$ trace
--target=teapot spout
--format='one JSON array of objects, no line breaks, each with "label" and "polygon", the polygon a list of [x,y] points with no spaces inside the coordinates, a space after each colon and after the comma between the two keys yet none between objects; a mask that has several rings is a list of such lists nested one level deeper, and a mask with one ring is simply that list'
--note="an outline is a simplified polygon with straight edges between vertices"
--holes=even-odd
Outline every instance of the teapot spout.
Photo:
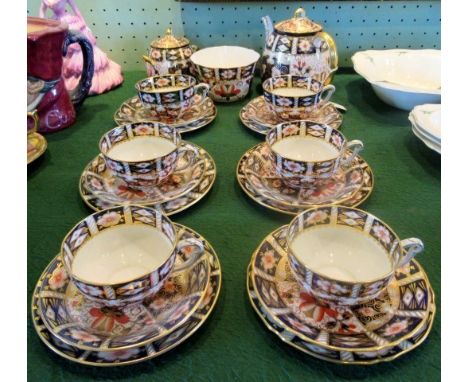
[{"label": "teapot spout", "polygon": [[269,15],[262,17],[262,21],[264,25],[265,29],[265,36],[267,40],[268,38],[273,31],[273,24],[271,19]]}]

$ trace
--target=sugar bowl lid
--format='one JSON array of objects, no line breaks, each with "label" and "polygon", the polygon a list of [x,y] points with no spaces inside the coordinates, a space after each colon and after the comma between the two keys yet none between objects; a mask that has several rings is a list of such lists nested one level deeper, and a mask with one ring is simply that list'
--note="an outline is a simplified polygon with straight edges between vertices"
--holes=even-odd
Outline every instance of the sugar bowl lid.
[{"label": "sugar bowl lid", "polygon": [[300,34],[298,35],[310,34],[319,32],[323,29],[321,25],[314,22],[307,17],[304,8],[299,8],[294,12],[294,16],[290,19],[278,22],[275,26],[275,29],[277,32],[289,34]]},{"label": "sugar bowl lid", "polygon": [[151,47],[156,48],[168,49],[173,48],[177,48],[185,46],[189,44],[189,40],[187,38],[183,37],[175,37],[172,32],[172,28],[167,28],[164,36],[161,38],[157,40],[152,41],[151,46]]}]

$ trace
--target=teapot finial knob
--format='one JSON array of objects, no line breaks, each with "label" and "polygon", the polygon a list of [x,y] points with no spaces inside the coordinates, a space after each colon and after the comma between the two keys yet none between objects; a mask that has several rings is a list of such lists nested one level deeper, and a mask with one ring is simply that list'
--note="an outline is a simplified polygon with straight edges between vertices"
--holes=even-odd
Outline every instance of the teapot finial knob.
[{"label": "teapot finial knob", "polygon": [[174,34],[172,32],[172,28],[170,27],[168,27],[165,32],[165,35],[170,35]]},{"label": "teapot finial knob", "polygon": [[294,18],[298,18],[307,16],[306,15],[306,12],[304,8],[301,7],[297,9],[294,13]]}]

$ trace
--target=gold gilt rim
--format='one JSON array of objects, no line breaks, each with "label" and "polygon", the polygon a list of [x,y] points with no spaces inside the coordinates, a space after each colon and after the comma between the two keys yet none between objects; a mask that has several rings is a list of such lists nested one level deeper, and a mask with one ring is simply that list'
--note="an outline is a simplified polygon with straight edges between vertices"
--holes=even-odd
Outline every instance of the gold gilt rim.
[{"label": "gold gilt rim", "polygon": [[[203,160],[203,171],[199,178],[198,182],[193,185],[179,194],[159,202],[153,202],[151,201],[147,202],[139,201],[135,201],[135,204],[145,206],[150,206],[164,203],[169,202],[184,196],[198,187],[201,182],[205,177],[207,165],[205,155],[206,151],[203,149],[204,153],[200,153],[200,147],[190,142],[185,141],[181,139],[180,144],[181,147],[193,146],[196,150],[197,149],[199,154],[199,158],[197,162]],[[89,170],[86,170],[91,167],[92,163],[100,157],[105,160],[104,154],[100,153],[93,160],[87,164],[85,168],[81,174],[79,180],[79,188],[81,191],[83,180]],[[128,201],[129,204],[133,201]],[[185,171],[184,169],[180,171]]]},{"label": "gold gilt rim", "polygon": [[[216,163],[212,157],[207,151],[203,149],[206,156],[205,161],[209,161],[212,165],[213,169],[208,171],[213,171],[213,178],[211,182],[203,193],[198,196],[192,202],[182,206],[168,213],[163,210],[163,212],[166,216],[170,216],[181,212],[187,209],[197,203],[207,195],[212,188],[215,182],[217,175]],[[82,173],[80,177],[78,187],[80,195],[82,199],[87,206],[94,211],[99,211],[103,210],[95,206],[90,203],[85,197],[82,191],[81,182]],[[178,199],[176,197],[175,199],[165,202],[157,204],[145,205],[146,207],[159,208],[161,204],[172,202]],[[189,142],[193,145],[201,149],[201,147],[191,142]],[[86,167],[96,159],[95,157]],[[207,175],[205,170],[204,177],[211,175]],[[187,195],[185,194],[179,197],[184,197]],[[201,178],[199,185],[203,180]],[[190,191],[193,192],[194,188]]]},{"label": "gold gilt rim", "polygon": [[[34,137],[38,139],[40,143],[39,148],[39,150],[34,152],[34,154],[30,156],[28,154],[27,159],[27,164],[29,164],[36,160],[38,158],[46,151],[47,147],[47,141],[44,136],[36,132],[33,132],[28,134],[28,140],[30,136],[31,137]],[[36,144],[35,147],[37,147]]]},{"label": "gold gilt rim", "polygon": [[[250,104],[252,102],[258,99],[263,97],[263,94],[252,99],[240,109],[238,116],[242,124],[250,130],[258,134],[265,135],[268,133],[266,132],[262,132],[258,130],[252,126],[250,124],[246,119],[247,118],[243,118],[242,114]],[[332,127],[334,129],[340,131],[343,122],[343,118],[342,115],[334,105],[330,102],[328,102],[329,104],[335,108],[336,112],[337,113],[341,116],[341,120],[339,125],[336,128]],[[264,127],[265,125],[269,129],[273,128],[277,125],[263,124]],[[296,122],[298,120],[293,120],[289,121],[282,121],[278,123],[292,122]],[[306,120],[310,120],[316,122],[316,121],[312,118]],[[319,124],[324,124],[326,123],[317,122]],[[259,121],[258,124],[262,124]]]},{"label": "gold gilt rim", "polygon": [[[310,205],[306,207],[299,207],[293,206],[291,207],[296,208],[296,212],[283,210],[276,207],[270,205],[259,200],[254,196],[243,185],[239,177],[241,165],[243,161],[244,156],[248,153],[264,143],[264,141],[254,146],[249,149],[243,154],[238,162],[236,169],[236,176],[238,183],[244,192],[247,196],[258,204],[269,209],[280,213],[289,215],[294,216],[301,212],[311,208],[320,207],[327,204],[319,205]],[[335,205],[342,205],[342,206],[354,208],[360,205],[366,201],[372,193],[375,185],[373,172],[369,164],[361,157],[367,164],[369,175],[371,179],[371,188],[363,198],[358,200],[355,204],[343,204],[350,200],[356,193],[361,191],[361,189],[357,190],[351,197],[346,199],[339,204]],[[278,202],[286,206],[288,205],[284,203]]]},{"label": "gold gilt rim", "polygon": [[[205,117],[206,116],[202,116],[196,119],[187,121],[181,124],[172,124],[168,123],[160,122],[155,119],[154,120],[146,119],[140,119],[126,122],[118,121],[122,118],[118,118],[117,115],[124,105],[128,104],[131,100],[139,96],[134,96],[124,101],[114,113],[113,117],[114,121],[117,125],[123,125],[132,123],[147,122],[153,123],[155,122],[167,125],[177,129],[180,134],[182,134],[193,131],[197,130],[211,123],[217,116],[217,108],[215,104],[211,99],[213,106],[214,114],[209,116],[207,120],[201,124],[188,128],[183,126],[191,124]],[[210,98],[207,96],[201,103]],[[136,109],[132,107],[132,109]],[[208,111],[212,109],[210,108]]]},{"label": "gold gilt rim", "polygon": [[[202,261],[206,261],[208,265],[207,277],[207,281],[198,300],[190,310],[184,319],[176,325],[170,329],[168,329],[148,339],[128,345],[120,346],[113,348],[99,348],[75,343],[55,333],[54,330],[47,321],[42,317],[44,325],[48,330],[51,335],[68,345],[75,347],[81,350],[98,351],[114,351],[125,350],[144,345],[158,340],[176,330],[185,323],[198,308],[202,301],[205,294],[208,289],[210,282],[209,282],[211,274],[208,257],[205,253],[197,262],[197,264]],[[59,258],[62,265],[66,268],[64,265],[62,253],[59,253],[49,264],[40,277],[35,288],[36,293],[32,296],[40,299],[38,288],[40,283],[46,275],[46,271],[55,259]],[[181,233],[185,232],[187,228],[177,227],[175,223],[171,223],[176,227],[177,238],[179,238]],[[76,225],[67,235],[76,228]],[[69,283],[73,282],[69,277]]]},{"label": "gold gilt rim", "polygon": [[[384,362],[390,362],[415,349],[421,345],[426,339],[431,331],[436,313],[435,295],[431,287],[430,292],[432,299],[432,316],[430,319],[429,324],[423,337],[422,337],[412,346],[388,358],[377,358],[371,361],[352,361],[336,360],[325,357],[311,351],[309,351],[293,343],[278,332],[272,327],[262,313],[257,309],[250,293],[249,282],[253,274],[252,269],[252,263],[249,263],[247,268],[246,287],[249,300],[252,307],[266,327],[270,331],[276,335],[286,344],[295,348],[300,351],[313,357],[319,359],[336,364],[349,365],[372,365]],[[254,289],[255,283],[251,282]],[[289,332],[289,329],[287,329],[282,326],[285,330]],[[323,345],[319,346],[323,348]]]},{"label": "gold gilt rim", "polygon": [[[353,349],[330,345],[310,339],[294,329],[286,328],[283,324],[270,309],[263,304],[260,298],[258,298],[266,311],[267,311],[274,321],[289,332],[295,335],[305,342],[319,346],[330,350],[339,351],[343,351],[352,353],[359,352],[377,351],[390,348],[415,335],[421,328],[426,321],[431,310],[433,310],[435,316],[435,298],[432,287],[426,274],[419,262],[413,259],[413,261],[419,266],[422,277],[427,284],[428,290],[432,298],[432,302],[428,304],[423,320],[409,333],[396,341],[393,341],[381,346],[364,347],[357,349]],[[254,258],[265,241],[281,230],[287,229],[288,225],[284,225],[268,234],[260,243],[253,253],[251,259],[250,263],[253,264]],[[258,297],[260,295],[255,283],[253,283],[253,288]]]},{"label": "gold gilt rim", "polygon": [[[218,255],[210,243],[201,235],[197,232],[181,224],[173,223],[185,230],[193,231],[209,245],[214,258],[218,266],[217,272],[219,275],[219,282],[211,306],[206,313],[200,320],[197,325],[192,328],[186,335],[162,351],[149,355],[145,357],[128,361],[121,361],[114,363],[103,364],[95,362],[80,360],[64,353],[58,349],[41,335],[41,331],[34,317],[34,297],[36,293],[36,287],[33,292],[33,296],[31,304],[31,312],[33,324],[34,327],[38,336],[47,347],[56,354],[73,362],[90,366],[109,367],[130,365],[146,361],[159,356],[171,350],[179,345],[193,335],[205,322],[211,314],[216,304],[220,294],[222,283],[222,270]],[[55,259],[55,258],[49,263],[45,269],[47,269]],[[46,329],[50,335],[54,335],[51,332]],[[210,270],[210,279],[212,274],[211,269]]]}]

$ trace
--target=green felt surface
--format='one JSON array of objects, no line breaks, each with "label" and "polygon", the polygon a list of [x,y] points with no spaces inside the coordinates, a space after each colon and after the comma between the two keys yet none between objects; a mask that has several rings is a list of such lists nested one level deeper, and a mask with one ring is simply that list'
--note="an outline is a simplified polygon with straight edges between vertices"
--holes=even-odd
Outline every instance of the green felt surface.
[{"label": "green felt surface", "polygon": [[[407,381],[416,380],[435,381],[440,379],[440,316],[438,312],[432,331],[425,343],[417,349],[390,363],[371,366],[341,366],[314,359],[286,345],[263,326],[248,302],[245,285],[246,269],[253,251],[264,237],[279,226],[288,223],[291,218],[259,206],[244,195],[236,180],[235,171],[238,160],[245,151],[264,138],[243,127],[238,117],[239,110],[248,100],[230,104],[219,104],[217,119],[207,127],[183,136],[208,150],[217,164],[217,178],[213,189],[200,203],[172,217],[174,221],[191,227],[207,238],[218,253],[223,268],[223,284],[220,299],[211,317],[198,332],[187,341],[163,356],[134,366],[106,369],[78,365],[60,358],[47,349],[36,335],[29,316],[28,323],[28,372],[30,381],[83,381],[87,380],[148,381],[323,381],[336,380]],[[333,79],[337,90],[334,101],[347,106],[342,130],[349,139],[361,139],[365,144],[363,155],[374,171],[375,187],[372,196],[361,206],[385,220],[402,238],[413,236],[421,238],[427,247],[418,259],[426,270],[436,294],[438,311],[440,307],[440,156],[430,150],[412,134],[406,112],[391,108],[376,98],[369,85],[356,74],[340,74]],[[63,237],[74,224],[91,213],[78,194],[78,179],[84,167],[98,152],[97,142],[101,135],[114,126],[113,115],[120,103],[134,95],[134,82],[144,76],[144,72],[126,72],[124,86],[107,94],[87,99],[79,113],[77,122],[69,129],[47,136],[49,145],[46,154],[28,167],[28,312],[33,288],[44,268],[58,251]],[[254,87],[251,98],[260,92]]]}]

